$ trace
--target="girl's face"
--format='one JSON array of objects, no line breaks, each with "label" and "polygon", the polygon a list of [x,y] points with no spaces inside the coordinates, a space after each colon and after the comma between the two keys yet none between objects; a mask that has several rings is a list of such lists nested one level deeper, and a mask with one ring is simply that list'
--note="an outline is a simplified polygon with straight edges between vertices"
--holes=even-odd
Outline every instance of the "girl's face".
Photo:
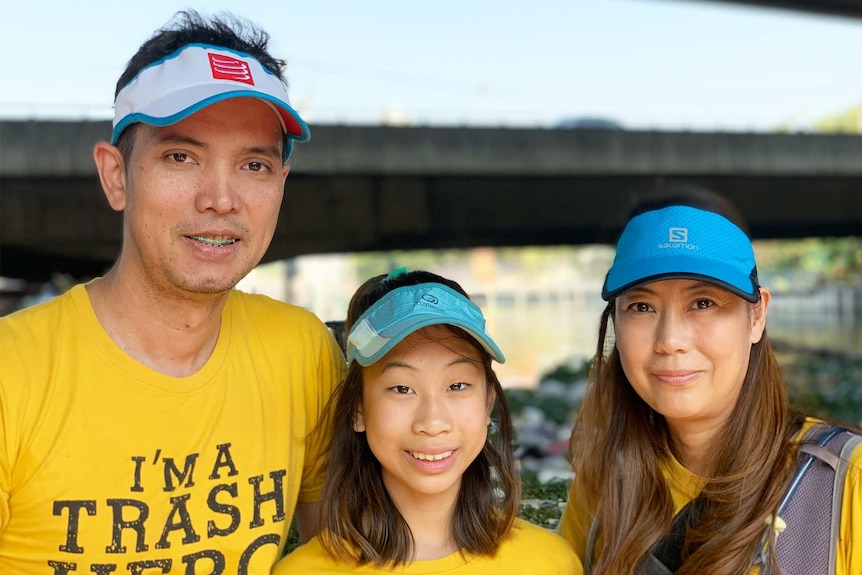
[{"label": "girl's face", "polygon": [[390,495],[400,508],[426,504],[454,506],[460,488],[462,474],[481,451],[486,441],[494,397],[488,390],[484,366],[479,351],[472,345],[443,326],[435,325],[420,329],[403,340],[377,362],[364,370],[363,397],[354,422],[356,432],[365,432],[369,446],[381,465],[383,480]]},{"label": "girl's face", "polygon": [[638,395],[656,411],[665,417],[672,432],[684,429],[696,432],[709,432],[717,429],[727,420],[737,401],[748,366],[751,345],[759,341],[764,331],[769,292],[765,288],[761,289],[762,300],[757,304],[752,304],[726,290],[705,282],[683,279],[658,281],[630,290],[617,298],[614,322],[616,344],[625,374]]}]

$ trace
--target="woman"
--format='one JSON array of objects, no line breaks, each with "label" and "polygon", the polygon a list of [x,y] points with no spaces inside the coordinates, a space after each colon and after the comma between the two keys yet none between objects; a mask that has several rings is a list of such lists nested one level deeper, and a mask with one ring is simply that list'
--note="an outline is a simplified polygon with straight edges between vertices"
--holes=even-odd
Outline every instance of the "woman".
[{"label": "woman", "polygon": [[[581,563],[566,542],[556,534],[516,518],[519,500],[519,480],[511,445],[511,426],[505,396],[490,363],[505,358],[485,329],[484,316],[457,283],[428,272],[399,272],[366,281],[352,298],[346,323],[348,375],[335,393],[327,411],[333,426],[322,501],[321,534],[286,557],[273,571],[274,575],[293,573],[441,573],[464,574],[519,573],[581,575]],[[495,402],[497,406],[496,433],[488,433]]]},{"label": "woman", "polygon": [[[776,555],[776,535],[784,523],[777,512],[793,476],[800,438],[815,422],[789,409],[784,380],[766,335],[766,316],[771,297],[768,289],[759,285],[752,245],[732,209],[704,191],[678,186],[659,200],[643,206],[629,220],[618,242],[615,259],[601,293],[608,304],[602,316],[597,351],[586,395],[571,436],[570,453],[575,476],[559,529],[584,561],[585,572],[597,575],[625,575],[635,573],[720,574],[775,573],[795,558]],[[834,559],[838,575],[862,573],[862,451],[856,448],[850,459]],[[664,570],[646,570],[658,557],[672,564]],[[665,539],[674,516],[678,516],[678,527]]]}]

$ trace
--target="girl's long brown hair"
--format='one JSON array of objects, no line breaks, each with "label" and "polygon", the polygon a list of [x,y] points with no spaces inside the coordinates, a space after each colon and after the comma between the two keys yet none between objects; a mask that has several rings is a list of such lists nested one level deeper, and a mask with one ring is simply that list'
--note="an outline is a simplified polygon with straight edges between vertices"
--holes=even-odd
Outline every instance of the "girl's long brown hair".
[{"label": "girl's long brown hair", "polygon": [[[355,361],[330,400],[323,422],[331,428],[331,441],[326,463],[326,477],[321,502],[321,542],[331,555],[359,564],[394,565],[409,562],[413,555],[413,538],[410,529],[383,484],[380,465],[370,449],[364,434],[353,430],[354,417],[362,399],[363,368]],[[493,555],[514,522],[520,501],[520,482],[512,447],[512,431],[508,406],[499,381],[491,366],[490,356],[471,336],[459,328],[446,326],[453,335],[471,343],[482,356],[489,393],[496,393],[496,404],[493,416],[496,430],[489,435],[481,452],[465,471],[453,516],[452,534],[460,551],[483,555]],[[384,294],[398,287],[432,282],[443,284],[467,296],[458,284],[429,272],[415,271],[394,277],[378,276],[370,279],[358,289],[350,304],[345,328],[348,332],[356,319]]]}]

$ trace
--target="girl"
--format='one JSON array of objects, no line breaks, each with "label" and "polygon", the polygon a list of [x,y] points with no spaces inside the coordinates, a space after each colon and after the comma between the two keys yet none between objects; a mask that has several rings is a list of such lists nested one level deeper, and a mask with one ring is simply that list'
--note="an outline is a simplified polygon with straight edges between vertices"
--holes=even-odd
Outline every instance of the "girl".
[{"label": "girl", "polygon": [[[351,300],[346,321],[348,374],[329,403],[328,415],[333,428],[322,501],[321,534],[283,559],[272,572],[276,575],[292,573],[494,573],[581,574],[580,562],[565,541],[554,533],[517,519],[519,480],[511,445],[511,427],[507,403],[490,361],[504,362],[503,354],[485,330],[484,316],[457,283],[425,271],[378,276],[364,283]],[[499,416],[489,434],[495,402]]]},{"label": "girl", "polygon": [[[764,329],[771,291],[759,285],[752,245],[729,205],[705,191],[682,186],[666,191],[667,198],[645,206],[628,221],[618,243],[614,262],[606,277],[602,295],[608,304],[601,320],[597,350],[586,395],[571,437],[570,454],[576,474],[560,526],[561,534],[574,545],[588,573],[603,575],[654,573],[745,575],[749,573],[862,574],[862,448],[851,452],[844,490],[839,490],[837,533],[834,553],[826,559],[835,567],[800,567],[814,549],[801,545],[788,549],[781,545],[801,532],[809,541],[829,539],[829,526],[818,532],[809,514],[785,523],[778,511],[797,468],[795,461],[801,438],[815,423],[789,409],[784,380]],[[676,514],[675,536],[664,539]],[[842,432],[843,440],[858,441],[850,433]],[[820,507],[829,511],[831,494]]]}]

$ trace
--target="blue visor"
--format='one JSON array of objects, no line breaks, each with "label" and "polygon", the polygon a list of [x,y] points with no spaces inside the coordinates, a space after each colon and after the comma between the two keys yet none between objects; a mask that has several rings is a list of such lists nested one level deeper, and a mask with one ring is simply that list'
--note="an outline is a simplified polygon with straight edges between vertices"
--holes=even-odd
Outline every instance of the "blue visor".
[{"label": "blue visor", "polygon": [[751,302],[759,301],[759,294],[755,258],[750,239],[741,229],[724,217],[715,213],[687,206],[677,205],[643,213],[629,220],[618,242],[614,262],[606,277],[602,292],[603,299],[609,301],[621,293],[643,284],[666,279],[697,279],[718,285]]},{"label": "blue visor", "polygon": [[447,286],[436,283],[425,283],[397,288],[387,293],[364,312],[354,324],[348,336],[346,354],[348,365],[355,361],[364,366],[370,366],[380,359],[408,335],[424,327],[440,324],[456,326],[470,334],[489,354],[491,358],[502,364],[505,360],[503,354],[487,332],[485,326],[485,319],[480,309],[470,300]]}]

